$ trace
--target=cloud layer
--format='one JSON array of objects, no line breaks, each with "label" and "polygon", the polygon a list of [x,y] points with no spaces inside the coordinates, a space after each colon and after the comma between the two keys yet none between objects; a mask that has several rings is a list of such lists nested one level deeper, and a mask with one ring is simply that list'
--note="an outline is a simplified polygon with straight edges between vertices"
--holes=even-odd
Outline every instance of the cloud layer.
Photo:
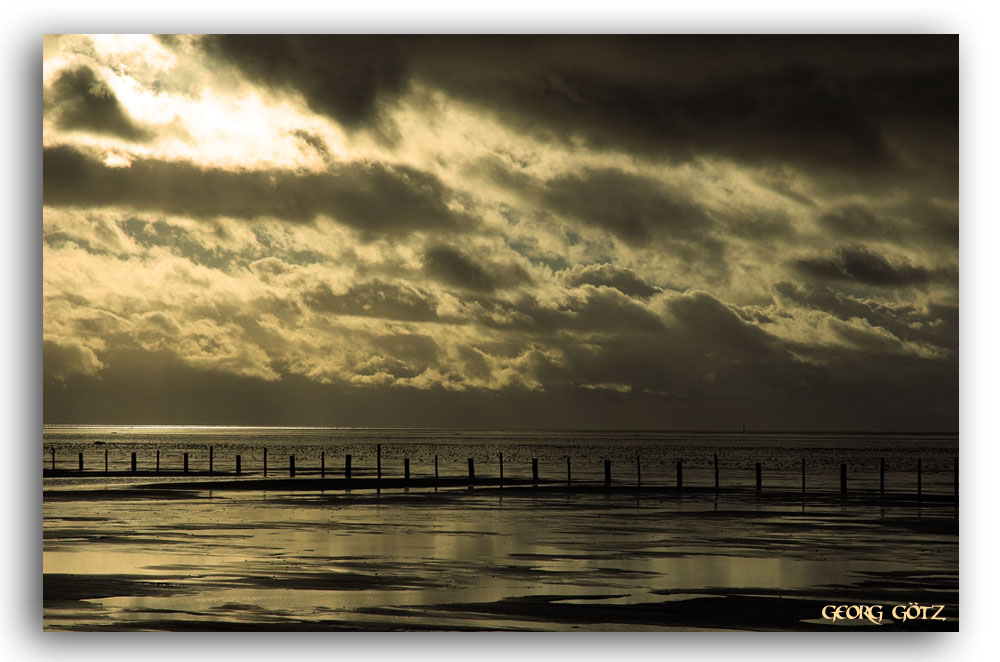
[{"label": "cloud layer", "polygon": [[955,430],[958,410],[957,38],[949,37],[313,37],[265,36],[83,37],[48,38],[43,65],[43,212],[45,420],[51,422],[613,427]]}]

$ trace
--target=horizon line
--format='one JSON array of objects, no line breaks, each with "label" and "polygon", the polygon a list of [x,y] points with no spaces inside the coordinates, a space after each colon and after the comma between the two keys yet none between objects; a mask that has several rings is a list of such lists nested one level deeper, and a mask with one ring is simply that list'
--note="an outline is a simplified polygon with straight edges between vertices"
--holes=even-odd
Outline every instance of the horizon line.
[{"label": "horizon line", "polygon": [[253,429],[344,430],[437,430],[460,431],[520,432],[535,431],[584,432],[625,432],[726,434],[785,434],[798,433],[821,434],[864,434],[887,435],[897,434],[916,435],[959,435],[959,431],[933,430],[929,431],[905,430],[825,429],[780,428],[742,429],[712,429],[630,428],[514,427],[426,426],[383,426],[279,425],[229,424],[166,424],[76,423],[43,423],[42,428],[67,427],[90,428],[158,428],[162,429],[177,428]]}]

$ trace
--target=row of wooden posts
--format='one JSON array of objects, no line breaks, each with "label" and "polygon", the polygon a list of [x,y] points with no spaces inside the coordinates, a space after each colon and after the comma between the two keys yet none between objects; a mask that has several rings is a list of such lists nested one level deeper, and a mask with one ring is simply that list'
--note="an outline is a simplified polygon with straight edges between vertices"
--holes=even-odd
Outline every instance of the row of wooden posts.
[{"label": "row of wooden posts", "polygon": [[[843,462],[840,466],[840,492],[847,494],[847,464]],[[880,476],[879,491],[884,496],[886,466],[884,458],[880,458],[879,472]],[[917,495],[922,496],[922,461],[918,457],[916,467]],[[756,462],[755,467],[755,490],[762,491],[762,463]],[[677,460],[676,465],[676,488],[683,488],[683,461]],[[713,454],[714,488],[720,489],[718,454]],[[612,461],[604,459],[604,485],[610,488]],[[352,454],[345,454],[344,479],[352,479]],[[532,470],[532,482],[536,487],[539,481],[538,459],[534,457],[531,462]],[[381,444],[377,444],[376,479],[382,479]],[[801,463],[801,491],[806,493],[806,463],[803,457]],[[954,461],[954,498],[958,499],[958,462],[957,457]],[[468,478],[471,484],[475,479],[474,458],[468,458]],[[296,475],[295,456],[290,454],[288,470],[290,478]],[[499,453],[499,479],[502,487],[504,477],[504,466],[503,453]],[[572,486],[571,458],[566,456],[567,485]],[[636,456],[636,485],[641,487],[641,462]],[[268,475],[268,453],[266,447],[263,451],[263,476]],[[214,472],[214,447],[209,446],[209,473]],[[404,480],[410,480],[410,459],[404,458]],[[321,452],[320,465],[320,476],[326,476],[325,452]],[[235,474],[242,474],[241,455],[235,455]],[[131,472],[137,472],[137,452],[131,452]],[[183,452],[183,473],[189,472],[189,453]],[[434,455],[434,478],[439,479],[438,456]],[[82,452],[78,455],[79,471],[84,472],[84,457]],[[52,469],[56,469],[55,449],[50,447]],[[104,472],[108,473],[108,449],[104,451]],[[160,451],[156,450],[156,471],[160,472]]]}]

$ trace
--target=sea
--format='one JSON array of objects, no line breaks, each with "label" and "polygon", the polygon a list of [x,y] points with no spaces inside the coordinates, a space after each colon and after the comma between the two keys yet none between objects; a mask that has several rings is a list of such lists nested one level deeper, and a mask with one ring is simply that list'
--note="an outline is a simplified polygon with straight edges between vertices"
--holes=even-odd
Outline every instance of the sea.
[{"label": "sea", "polygon": [[417,429],[378,428],[100,425],[45,425],[42,437],[42,468],[77,470],[82,455],[84,472],[57,480],[67,486],[104,475],[106,457],[108,473],[118,474],[131,471],[132,452],[136,454],[138,476],[117,476],[113,482],[174,480],[149,474],[181,472],[186,453],[191,479],[206,477],[210,464],[215,473],[235,473],[236,456],[241,456],[241,478],[261,477],[267,452],[268,476],[287,476],[291,456],[295,458],[296,476],[342,477],[347,455],[351,456],[352,477],[374,476],[380,454],[382,477],[403,477],[405,460],[409,460],[411,478],[441,476],[466,477],[469,458],[474,462],[476,478],[497,478],[502,460],[505,479],[531,478],[533,460],[537,460],[541,481],[603,482],[605,461],[611,461],[613,484],[676,485],[677,463],[681,463],[684,486],[713,486],[718,465],[720,487],[754,487],[759,462],[764,488],[799,489],[804,470],[808,489],[829,490],[839,489],[841,465],[845,465],[850,489],[879,489],[881,463],[886,467],[885,490],[890,493],[912,493],[917,489],[918,471],[922,494],[952,494],[957,476],[958,434],[831,432],[700,432],[658,431]]}]

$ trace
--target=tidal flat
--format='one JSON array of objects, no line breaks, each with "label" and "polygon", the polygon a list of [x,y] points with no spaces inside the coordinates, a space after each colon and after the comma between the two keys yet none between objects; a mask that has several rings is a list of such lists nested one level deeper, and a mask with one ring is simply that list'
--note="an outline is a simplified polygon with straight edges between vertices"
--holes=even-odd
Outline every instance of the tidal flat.
[{"label": "tidal flat", "polygon": [[[287,489],[287,481],[276,480],[273,491],[210,483],[200,486],[92,484],[45,479],[43,540],[43,625],[46,630],[290,631],[319,630],[830,630],[835,629],[958,630],[958,522],[956,505],[943,497],[799,495],[789,492],[758,494],[748,490],[572,489],[557,486],[456,489],[327,490]],[[883,605],[883,621],[822,619],[824,605]],[[893,605],[942,605],[945,621],[893,619]]]}]

